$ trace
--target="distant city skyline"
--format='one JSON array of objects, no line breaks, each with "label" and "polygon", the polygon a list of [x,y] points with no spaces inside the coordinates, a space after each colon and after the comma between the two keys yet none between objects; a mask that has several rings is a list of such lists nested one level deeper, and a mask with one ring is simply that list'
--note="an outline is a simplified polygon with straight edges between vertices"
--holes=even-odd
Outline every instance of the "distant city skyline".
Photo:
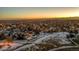
[{"label": "distant city skyline", "polygon": [[57,17],[55,18],[60,17],[79,17],[79,8],[77,7],[0,7],[0,19],[10,19],[19,18],[28,19],[41,18],[54,18]]}]

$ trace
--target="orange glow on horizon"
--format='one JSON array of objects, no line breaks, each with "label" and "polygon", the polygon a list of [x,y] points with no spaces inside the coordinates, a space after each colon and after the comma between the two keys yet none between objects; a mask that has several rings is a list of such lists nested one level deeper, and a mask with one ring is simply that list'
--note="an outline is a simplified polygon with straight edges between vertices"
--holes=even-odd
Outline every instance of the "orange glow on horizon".
[{"label": "orange glow on horizon", "polygon": [[4,8],[6,7],[0,9],[0,19],[18,19],[16,18],[21,19],[30,19],[43,18],[56,18],[69,17],[79,17],[79,8],[74,8],[68,7],[70,8],[67,7],[63,8],[65,7],[61,7],[57,8],[59,7],[53,8],[55,7],[45,8],[40,8],[42,7],[36,8],[31,8],[33,7],[27,8],[29,7],[21,8],[22,7],[18,8],[20,7],[14,8],[6,8],[8,7]]}]

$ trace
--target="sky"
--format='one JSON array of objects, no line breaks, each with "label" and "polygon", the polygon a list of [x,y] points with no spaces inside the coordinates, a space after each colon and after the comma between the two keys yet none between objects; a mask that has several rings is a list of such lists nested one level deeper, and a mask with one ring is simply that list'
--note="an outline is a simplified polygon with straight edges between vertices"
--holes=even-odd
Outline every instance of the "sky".
[{"label": "sky", "polygon": [[79,14],[79,8],[77,7],[0,7],[0,19],[9,19],[13,18],[11,19],[16,18],[21,18],[26,19],[30,18],[28,19],[35,18],[52,18],[57,17],[55,18],[60,17],[76,17],[77,16],[78,18]]}]

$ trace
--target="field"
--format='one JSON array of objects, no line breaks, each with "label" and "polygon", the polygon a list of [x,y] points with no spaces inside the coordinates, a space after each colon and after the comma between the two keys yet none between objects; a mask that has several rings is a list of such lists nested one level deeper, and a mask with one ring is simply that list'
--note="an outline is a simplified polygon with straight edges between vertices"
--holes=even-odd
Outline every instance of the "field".
[{"label": "field", "polygon": [[74,51],[72,50],[77,51],[79,50],[79,17],[70,17],[68,18],[51,18],[35,19],[36,20],[32,19],[21,19],[15,20],[17,19],[11,20],[0,20],[0,51]]}]

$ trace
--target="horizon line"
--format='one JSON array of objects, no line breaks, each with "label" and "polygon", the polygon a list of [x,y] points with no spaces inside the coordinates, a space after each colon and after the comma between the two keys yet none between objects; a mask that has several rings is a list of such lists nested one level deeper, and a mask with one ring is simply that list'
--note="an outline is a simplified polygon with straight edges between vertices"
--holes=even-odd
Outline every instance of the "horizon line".
[{"label": "horizon line", "polygon": [[23,20],[28,19],[32,19],[30,20],[39,19],[52,19],[57,18],[55,19],[60,18],[79,18],[79,16],[70,16],[68,17],[49,17],[45,18],[47,17],[41,18],[6,18],[0,19],[1,20],[5,20],[8,19],[6,20],[16,19],[18,20],[25,19]]}]

